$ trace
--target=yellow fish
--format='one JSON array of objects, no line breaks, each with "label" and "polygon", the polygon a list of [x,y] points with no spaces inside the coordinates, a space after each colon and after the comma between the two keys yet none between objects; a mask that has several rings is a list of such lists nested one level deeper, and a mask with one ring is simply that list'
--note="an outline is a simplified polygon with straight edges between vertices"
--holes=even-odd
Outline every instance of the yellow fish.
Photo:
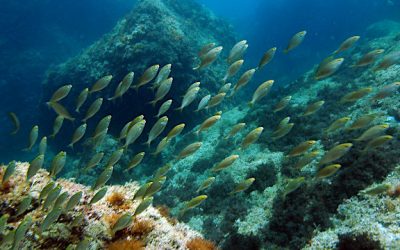
[{"label": "yellow fish", "polygon": [[200,125],[199,129],[195,132],[197,135],[201,133],[203,131],[208,129],[214,125],[219,119],[220,121],[221,115],[215,115],[207,119]]},{"label": "yellow fish", "polygon": [[222,51],[223,47],[222,46],[218,46],[218,47],[212,49],[205,54],[200,58],[201,61],[199,65],[193,68],[193,70],[200,70],[208,66],[214,62]]},{"label": "yellow fish", "polygon": [[323,101],[318,101],[308,105],[306,108],[306,109],[302,116],[308,116],[314,114],[316,112],[324,105],[325,101],[321,100]]},{"label": "yellow fish", "polygon": [[214,107],[220,104],[223,100],[226,95],[227,94],[223,92],[221,93],[220,93],[212,97],[211,98],[208,103],[207,105],[207,109],[213,107]]},{"label": "yellow fish", "polygon": [[299,46],[303,41],[307,33],[306,31],[301,31],[297,33],[290,39],[288,44],[285,50],[284,51],[285,54]]},{"label": "yellow fish", "polygon": [[241,145],[241,149],[245,149],[250,145],[257,141],[259,138],[264,129],[263,127],[258,127],[247,134],[245,138],[243,140]]},{"label": "yellow fish", "polygon": [[372,88],[371,87],[367,87],[365,88],[364,88],[351,92],[347,94],[341,98],[340,103],[343,103],[354,102],[360,99],[369,94],[372,90]]},{"label": "yellow fish", "polygon": [[341,165],[339,164],[333,164],[328,166],[327,166],[319,170],[316,175],[317,178],[323,178],[328,177],[336,173],[341,167]]},{"label": "yellow fish", "polygon": [[65,98],[69,93],[72,87],[72,85],[64,85],[57,89],[53,94],[51,98],[47,104],[49,104],[51,102],[57,102]]},{"label": "yellow fish", "polygon": [[316,142],[315,140],[309,140],[301,143],[290,151],[288,154],[289,157],[292,157],[302,155],[304,153],[313,146]]},{"label": "yellow fish", "polygon": [[383,49],[377,49],[369,52],[359,59],[353,67],[361,67],[369,65],[375,62],[379,55],[380,56],[385,50]]},{"label": "yellow fish", "polygon": [[387,124],[380,124],[382,125],[377,125],[372,127],[367,130],[359,137],[353,140],[358,141],[366,141],[371,139],[377,136],[385,131],[389,128],[389,125]]},{"label": "yellow fish", "polygon": [[320,80],[324,78],[328,77],[334,74],[340,67],[344,61],[344,58],[336,58],[338,59],[333,59],[321,65],[320,66],[316,72],[315,74],[315,78],[316,80]]},{"label": "yellow fish", "polygon": [[227,60],[228,64],[231,64],[236,61],[242,58],[244,54],[248,47],[247,40],[244,40],[240,41],[233,46],[228,56]]},{"label": "yellow fish", "polygon": [[64,119],[64,117],[59,115],[60,116],[57,116],[54,122],[53,129],[53,133],[49,136],[52,138],[53,138],[57,135],[60,130],[62,126]]},{"label": "yellow fish", "polygon": [[112,75],[107,75],[101,78],[97,81],[96,82],[91,88],[89,92],[89,94],[91,94],[95,92],[101,91],[102,90],[108,86],[112,79]]},{"label": "yellow fish", "polygon": [[272,139],[275,140],[283,137],[289,133],[293,127],[294,125],[294,123],[289,123],[284,126],[274,131],[272,135]]},{"label": "yellow fish", "polygon": [[185,147],[179,154],[177,158],[178,160],[183,159],[193,154],[194,153],[201,147],[202,143],[200,142],[195,142]]},{"label": "yellow fish", "polygon": [[[237,60],[237,61],[232,63],[227,70],[227,71],[222,81],[225,82],[230,78],[232,77],[239,71],[242,66],[244,62],[244,60]],[[224,90],[223,92],[225,92]]]},{"label": "yellow fish", "polygon": [[344,144],[340,144],[334,147],[324,154],[318,165],[319,166],[329,163],[336,160],[340,158],[348,152],[353,145],[352,143],[342,143]]},{"label": "yellow fish", "polygon": [[238,184],[237,185],[230,193],[227,194],[230,195],[247,190],[254,182],[255,180],[255,178],[249,178],[243,181]]},{"label": "yellow fish", "polygon": [[363,151],[363,152],[367,152],[368,150],[373,149],[382,145],[393,139],[393,136],[387,135],[382,135],[384,136],[380,136],[373,139],[369,142]]},{"label": "yellow fish", "polygon": [[232,165],[239,157],[239,155],[232,155],[228,157],[227,157],[224,159],[211,169],[211,171],[215,172],[220,171]]},{"label": "yellow fish", "polygon": [[89,93],[89,90],[90,89],[86,88],[82,90],[78,96],[76,100],[76,107],[75,112],[79,113],[80,109],[82,106],[86,101]]},{"label": "yellow fish", "polygon": [[159,69],[159,65],[158,64],[150,66],[148,69],[147,68],[136,84],[132,87],[130,87],[136,90],[137,92],[141,86],[143,86],[151,81],[155,78],[157,74]]},{"label": "yellow fish", "polygon": [[175,126],[175,127],[171,129],[171,131],[167,134],[167,138],[170,140],[175,137],[179,135],[180,135],[183,130],[185,126],[185,125],[186,124],[182,123]]},{"label": "yellow fish", "polygon": [[372,100],[379,100],[390,96],[396,93],[400,86],[400,82],[394,82],[394,83],[384,86],[383,88],[379,90],[377,94],[375,94],[372,98]]},{"label": "yellow fish", "polygon": [[283,97],[276,105],[273,111],[273,112],[277,112],[282,110],[286,108],[290,101],[292,97],[293,96],[285,96],[287,97]]},{"label": "yellow fish", "polygon": [[239,131],[245,127],[246,123],[239,123],[235,125],[234,125],[228,134],[225,138],[226,139],[227,139],[236,135]]},{"label": "yellow fish", "polygon": [[398,51],[394,52],[393,52],[385,56],[379,64],[375,67],[374,71],[378,71],[387,69],[388,68],[393,65],[400,63],[400,52]]},{"label": "yellow fish", "polygon": [[268,80],[260,85],[255,91],[253,95],[252,99],[249,104],[250,107],[252,107],[256,102],[260,100],[268,94],[274,82],[274,80]]},{"label": "yellow fish", "polygon": [[363,128],[367,126],[374,120],[378,117],[379,117],[380,114],[376,113],[372,113],[374,114],[370,114],[364,115],[360,117],[355,121],[352,124],[347,130],[353,130]]},{"label": "yellow fish", "polygon": [[48,105],[60,116],[68,120],[73,121],[76,119],[74,118],[73,118],[69,112],[65,107],[60,104],[56,102],[50,102]]},{"label": "yellow fish", "polygon": [[258,65],[258,69],[261,69],[270,62],[273,58],[275,54],[277,48],[275,47],[271,48],[263,55],[263,56],[260,61]]},{"label": "yellow fish", "polygon": [[341,118],[340,118],[333,122],[325,131],[327,133],[332,132],[344,127],[347,122],[350,121],[351,118],[349,117],[343,117]]},{"label": "yellow fish", "polygon": [[9,112],[8,115],[10,118],[14,126],[14,130],[11,133],[11,135],[14,135],[19,131],[20,127],[20,122],[17,116],[14,112]]},{"label": "yellow fish", "polygon": [[334,51],[334,54],[336,54],[349,49],[351,47],[360,39],[360,36],[353,36],[347,39],[343,42],[342,43],[336,51]]},{"label": "yellow fish", "polygon": [[238,91],[241,88],[248,84],[248,83],[253,77],[256,70],[257,69],[250,69],[243,73],[237,82],[234,87],[234,93],[232,95]]},{"label": "yellow fish", "polygon": [[297,169],[301,169],[312,162],[320,153],[320,151],[319,150],[315,150],[313,151],[312,151],[303,155],[296,164],[295,167]]},{"label": "yellow fish", "polygon": [[85,123],[88,119],[92,117],[99,111],[101,107],[103,102],[103,98],[98,98],[90,105],[87,111],[84,119],[81,121]]}]

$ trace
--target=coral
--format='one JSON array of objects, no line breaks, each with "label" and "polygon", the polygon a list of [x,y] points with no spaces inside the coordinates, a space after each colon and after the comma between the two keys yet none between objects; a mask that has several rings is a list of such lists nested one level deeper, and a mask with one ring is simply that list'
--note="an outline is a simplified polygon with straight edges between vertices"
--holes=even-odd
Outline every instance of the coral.
[{"label": "coral", "polygon": [[156,206],[156,207],[161,215],[165,218],[166,218],[168,222],[174,225],[178,223],[178,220],[176,218],[172,217],[171,216],[169,207],[168,207],[165,205],[160,205]]},{"label": "coral", "polygon": [[143,250],[145,246],[143,242],[139,240],[127,239],[120,239],[122,240],[118,240],[107,245],[106,248],[108,250],[123,250],[121,249],[128,250]]},{"label": "coral", "polygon": [[125,202],[126,201],[124,195],[121,193],[117,192],[113,192],[106,198],[107,202],[109,202],[112,206],[121,207]]},{"label": "coral", "polygon": [[141,219],[142,220],[135,219],[132,223],[128,230],[130,234],[131,234],[136,237],[141,238],[142,238],[149,234],[154,228],[154,227],[153,223],[149,220]]},{"label": "coral", "polygon": [[216,247],[213,242],[208,241],[200,238],[193,238],[186,243],[186,247],[190,250],[212,250],[216,249]]}]

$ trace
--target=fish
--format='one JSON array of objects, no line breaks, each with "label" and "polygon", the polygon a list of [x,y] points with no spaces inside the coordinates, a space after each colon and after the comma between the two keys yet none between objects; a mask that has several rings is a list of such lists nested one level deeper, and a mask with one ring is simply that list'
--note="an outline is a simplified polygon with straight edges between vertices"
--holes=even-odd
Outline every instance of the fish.
[{"label": "fish", "polygon": [[289,157],[293,157],[298,156],[303,154],[308,150],[314,145],[315,145],[316,141],[314,140],[310,140],[303,142],[298,145],[291,150],[288,154]]},{"label": "fish", "polygon": [[363,152],[367,152],[367,151],[378,147],[384,144],[393,139],[393,136],[387,135],[382,135],[384,136],[379,136],[373,139],[369,142],[368,143],[364,149]]},{"label": "fish", "polygon": [[62,213],[62,209],[61,207],[57,207],[53,209],[47,214],[47,215],[43,221],[40,226],[40,231],[43,232],[47,230],[51,224],[55,223],[58,219],[59,217]]},{"label": "fish", "polygon": [[76,120],[75,119],[64,106],[56,102],[50,102],[49,105],[57,114],[58,116],[62,116],[65,119],[72,121]]},{"label": "fish", "polygon": [[32,218],[29,214],[28,216],[25,216],[25,217],[15,230],[13,242],[11,249],[14,250],[21,249],[19,246],[21,242],[24,238],[29,228],[31,228],[32,222],[33,224]]},{"label": "fish", "polygon": [[132,87],[130,87],[134,89],[138,92],[139,88],[145,85],[151,81],[155,78],[157,74],[159,69],[159,65],[157,64],[151,66],[147,69],[146,69],[142,76],[141,76],[136,84]]},{"label": "fish", "polygon": [[50,172],[50,176],[56,177],[56,176],[64,167],[66,162],[67,154],[65,151],[60,151],[53,159],[51,163]]},{"label": "fish", "polygon": [[353,140],[358,141],[367,141],[374,138],[379,135],[383,133],[389,128],[389,124],[379,124],[381,125],[376,125],[372,127],[365,131],[362,135],[355,139]]},{"label": "fish", "polygon": [[208,188],[209,187],[215,182],[215,177],[210,177],[208,178],[202,182],[202,183],[198,189],[196,191],[197,193]]},{"label": "fish", "polygon": [[241,68],[244,62],[245,61],[241,59],[232,63],[227,70],[224,77],[223,76],[222,82],[226,82],[229,78],[233,77]]},{"label": "fish", "polygon": [[159,87],[161,82],[162,82],[167,79],[170,73],[171,73],[171,69],[172,65],[170,64],[166,64],[159,70],[158,74],[155,79],[152,88],[153,90]]},{"label": "fish", "polygon": [[255,179],[256,178],[249,178],[245,180],[236,185],[236,187],[229,193],[228,194],[228,195],[232,195],[236,193],[241,192],[246,190],[254,183]]},{"label": "fish", "polygon": [[234,45],[230,51],[227,60],[228,63],[231,64],[236,61],[242,58],[248,47],[247,40],[241,40]]},{"label": "fish", "polygon": [[272,135],[272,139],[275,140],[276,140],[283,137],[289,133],[292,129],[294,125],[294,123],[289,123],[284,126],[274,131]]},{"label": "fish", "polygon": [[319,178],[324,178],[329,177],[336,173],[341,167],[341,165],[339,164],[334,164],[327,166],[321,169],[316,173],[316,177]]},{"label": "fish", "polygon": [[144,129],[146,122],[144,119],[138,122],[129,129],[125,140],[124,148],[127,148],[130,144],[134,143],[137,139],[142,133]]},{"label": "fish", "polygon": [[289,103],[291,100],[292,96],[285,96],[287,97],[283,97],[276,105],[273,111],[275,113],[280,111],[286,108]]},{"label": "fish", "polygon": [[374,69],[375,72],[387,69],[393,65],[398,64],[400,63],[400,51],[395,51],[383,57],[383,58]]},{"label": "fish", "polygon": [[373,114],[369,114],[361,116],[355,121],[352,124],[347,130],[354,130],[366,127],[367,126],[373,122],[379,115],[378,113],[371,113]]},{"label": "fish", "polygon": [[72,209],[76,207],[79,203],[83,195],[83,193],[82,191],[78,191],[70,197],[66,205],[65,206],[64,212],[67,212]]},{"label": "fish", "polygon": [[50,136],[51,138],[55,138],[56,134],[57,135],[61,128],[63,124],[64,118],[63,116],[58,115],[55,119],[53,126],[53,132]]},{"label": "fish", "polygon": [[107,133],[112,117],[111,115],[107,115],[101,119],[97,125],[93,134],[92,137],[93,138],[95,139],[96,138],[100,135],[104,133]]},{"label": "fish", "polygon": [[72,87],[72,85],[68,84],[70,85],[65,85],[58,88],[53,94],[51,98],[47,103],[48,104],[53,102],[57,102],[65,98],[69,93]]},{"label": "fish", "polygon": [[392,185],[388,183],[384,183],[373,187],[371,187],[365,190],[361,191],[361,193],[369,195],[377,195],[388,192]]},{"label": "fish", "polygon": [[133,156],[128,165],[125,171],[127,171],[135,167],[141,163],[145,155],[145,152],[141,152],[137,153],[137,154]]},{"label": "fish", "polygon": [[186,92],[186,93],[197,87],[200,87],[201,83],[202,82],[197,81],[197,82],[192,83],[188,88]]},{"label": "fish", "polygon": [[218,94],[221,93],[228,93],[228,92],[230,89],[232,84],[231,83],[227,83],[225,84],[219,89]]},{"label": "fish", "polygon": [[277,130],[281,129],[287,126],[287,123],[288,125],[291,118],[290,117],[286,117],[282,119],[278,125],[276,129]]},{"label": "fish", "polygon": [[168,93],[170,91],[173,79],[172,77],[167,78],[167,79],[160,83],[160,85],[157,90],[155,95],[155,99],[149,103],[154,107],[158,101],[162,100]]},{"label": "fish", "polygon": [[8,112],[8,115],[10,119],[14,126],[14,130],[9,134],[13,135],[17,134],[20,129],[20,122],[18,116],[13,112]]},{"label": "fish", "polygon": [[269,80],[265,82],[264,82],[257,88],[253,94],[252,100],[248,103],[250,107],[254,106],[255,103],[259,101],[263,98],[269,93],[270,89],[273,85],[274,84],[274,80]]},{"label": "fish", "polygon": [[204,56],[206,54],[212,49],[216,46],[216,43],[212,42],[210,43],[208,43],[204,45],[203,46],[198,53],[198,57],[200,58]]},{"label": "fish", "polygon": [[101,91],[102,90],[108,86],[111,81],[113,76],[111,75],[106,75],[96,81],[94,85],[91,88],[89,92],[89,94],[90,94]]},{"label": "fish", "polygon": [[166,113],[170,108],[173,102],[170,98],[169,100],[166,101],[161,105],[157,114],[155,117],[158,118],[162,115]]},{"label": "fish", "polygon": [[123,96],[130,88],[133,81],[134,76],[134,72],[129,72],[118,85],[116,89],[115,90],[113,97],[106,99],[110,101],[113,100],[114,100]]},{"label": "fish", "polygon": [[33,177],[39,170],[41,168],[42,168],[44,161],[44,155],[39,155],[30,162],[29,167],[27,172],[26,181],[30,181],[28,180]]},{"label": "fish", "polygon": [[33,126],[30,132],[29,137],[29,141],[28,145],[26,149],[23,150],[27,151],[31,151],[36,142],[38,138],[39,128],[36,124],[35,126]]},{"label": "fish", "polygon": [[[8,220],[10,216],[7,214],[3,214],[0,218],[0,235],[4,235],[4,231],[6,227],[7,223]],[[1,243],[0,245],[1,247]]]},{"label": "fish", "polygon": [[351,92],[347,94],[341,98],[340,103],[343,103],[354,102],[362,98],[367,95],[373,90],[372,87],[365,87],[367,88],[362,88],[358,90]]},{"label": "fish", "polygon": [[197,96],[198,93],[200,89],[200,87],[196,87],[187,92],[184,96],[180,107],[175,110],[177,110],[182,111],[183,109],[191,104]]},{"label": "fish", "polygon": [[112,153],[107,163],[106,164],[106,168],[114,166],[121,158],[123,154],[124,150],[125,149],[121,148],[117,150]]},{"label": "fish", "polygon": [[288,179],[283,191],[283,197],[285,197],[289,194],[298,189],[305,181],[305,177],[296,177],[298,178]]},{"label": "fish", "polygon": [[167,176],[162,176],[158,178],[152,181],[154,182],[147,188],[145,193],[143,197],[150,197],[152,196],[161,189],[162,185],[165,183],[166,177]]},{"label": "fish", "polygon": [[109,166],[105,168],[101,174],[100,174],[95,183],[92,187],[92,190],[95,190],[103,186],[111,177],[113,170],[113,166]]},{"label": "fish", "polygon": [[183,159],[193,154],[201,147],[202,143],[203,142],[195,142],[191,144],[190,144],[183,149],[179,154],[177,158],[179,160]]},{"label": "fish", "polygon": [[400,82],[394,82],[394,83],[387,85],[381,88],[372,98],[373,101],[380,100],[390,96],[396,93],[400,86]]},{"label": "fish", "polygon": [[82,122],[86,123],[87,120],[92,117],[99,111],[101,107],[103,102],[103,98],[97,98],[89,107],[87,111],[84,119],[82,119]]},{"label": "fish", "polygon": [[60,207],[61,208],[66,201],[68,197],[68,192],[64,192],[60,194],[57,198],[55,202],[54,201],[53,209]]},{"label": "fish", "polygon": [[183,216],[184,214],[187,210],[192,209],[198,206],[208,198],[207,195],[200,195],[196,197],[195,197],[190,200],[185,202],[183,208],[181,209],[179,217]]},{"label": "fish", "polygon": [[72,149],[73,149],[73,145],[83,138],[83,135],[84,137],[86,131],[87,125],[86,123],[83,123],[75,130],[71,139],[71,143],[67,146],[70,147]]},{"label": "fish", "polygon": [[235,93],[241,88],[248,84],[248,82],[250,82],[253,77],[256,70],[257,69],[249,69],[242,74],[239,79],[236,83],[234,87],[234,91],[233,95]]},{"label": "fish", "polygon": [[360,58],[353,66],[354,67],[363,67],[371,64],[375,62],[380,55],[384,53],[385,50],[383,49],[376,49],[367,53]]},{"label": "fish", "polygon": [[77,245],[75,249],[76,250],[85,250],[89,249],[90,245],[91,239],[87,237],[86,237],[80,241]]},{"label": "fish", "polygon": [[170,141],[168,138],[169,137],[164,137],[159,143],[156,148],[156,149],[152,154],[153,156],[157,156],[159,154],[167,147]]},{"label": "fish", "polygon": [[325,103],[326,102],[322,100],[320,101],[319,101],[309,104],[306,108],[304,112],[301,116],[308,116],[313,114],[317,112]]},{"label": "fish", "polygon": [[145,197],[137,207],[135,211],[133,216],[137,216],[138,215],[144,211],[151,205],[153,201],[153,197]]},{"label": "fish", "polygon": [[104,188],[99,189],[94,195],[90,201],[89,204],[90,205],[94,204],[101,200],[106,194],[108,189],[107,187],[102,187]]},{"label": "fish", "polygon": [[175,127],[171,129],[169,133],[167,135],[168,140],[170,140],[179,135],[180,135],[185,127],[185,125],[186,124],[182,123],[175,126]]},{"label": "fish", "polygon": [[221,92],[223,93],[218,93],[218,94],[210,98],[209,102],[208,103],[206,108],[208,109],[214,107],[218,105],[222,102],[226,95],[226,93],[225,93]]},{"label": "fish", "polygon": [[[132,128],[134,124],[133,123],[132,125],[133,121],[128,121],[130,122],[127,122],[121,130],[120,132],[120,136],[119,136],[118,140],[122,140],[122,139],[126,138],[128,131]],[[144,117],[144,116],[140,119],[142,120]]]},{"label": "fish", "polygon": [[78,96],[76,100],[76,105],[75,112],[79,113],[80,111],[80,109],[86,101],[89,94],[89,88],[86,88],[82,90]]},{"label": "fish", "polygon": [[167,174],[167,173],[172,167],[173,166],[169,163],[166,164],[162,167],[158,168],[155,173],[154,176],[153,180],[157,181],[158,180]]},{"label": "fish", "polygon": [[39,144],[39,154],[41,154],[45,155],[47,148],[47,137],[46,136],[42,137],[42,138]]},{"label": "fish", "polygon": [[303,155],[296,164],[295,167],[296,169],[300,169],[300,170],[304,167],[312,162],[320,153],[320,151],[319,150],[315,150],[313,151],[312,151]]},{"label": "fish", "polygon": [[205,96],[200,100],[200,101],[198,105],[198,108],[194,111],[197,112],[204,109],[207,105],[209,102],[211,98],[211,95],[209,94]]},{"label": "fish", "polygon": [[351,148],[354,145],[351,143],[344,143],[336,146],[327,151],[319,162],[318,165],[319,166],[332,162],[340,158],[346,154]]},{"label": "fish", "polygon": [[337,50],[334,51],[333,54],[336,54],[344,51],[347,50],[353,46],[360,38],[360,36],[353,36],[348,38],[344,41],[342,43]]},{"label": "fish", "polygon": [[133,216],[130,214],[128,213],[126,213],[124,214],[118,218],[118,219],[114,224],[112,227],[111,232],[112,230],[112,235],[113,235],[117,232],[126,228],[130,226],[133,220]]},{"label": "fish", "polygon": [[301,31],[292,36],[292,37],[289,41],[287,46],[284,52],[286,54],[300,45],[303,41],[307,33],[306,31]]},{"label": "fish", "polygon": [[54,183],[56,182],[51,181],[50,180],[48,184],[46,184],[46,185],[41,191],[39,197],[39,202],[46,198],[50,191],[54,189],[56,184]]},{"label": "fish", "polygon": [[195,133],[198,135],[203,131],[207,130],[208,129],[214,125],[217,121],[221,119],[221,115],[215,115],[205,120],[196,131]]},{"label": "fish", "polygon": [[84,169],[84,171],[90,170],[89,169],[94,167],[99,164],[102,159],[104,155],[104,153],[102,152],[98,152],[100,153],[96,153],[89,161],[86,165]]},{"label": "fish", "polygon": [[335,131],[344,127],[351,119],[350,117],[343,117],[334,121],[325,131],[327,133],[329,133]]},{"label": "fish", "polygon": [[29,207],[32,201],[32,197],[30,195],[26,195],[28,196],[24,197],[18,206],[16,213],[15,217],[16,216],[17,217],[24,213]]},{"label": "fish", "polygon": [[232,165],[239,157],[239,155],[232,155],[228,157],[227,157],[214,166],[211,170],[211,171],[216,172],[220,171]]},{"label": "fish", "polygon": [[165,129],[168,123],[168,118],[167,116],[163,116],[154,124],[149,133],[147,142],[145,144],[149,146],[150,146],[151,142],[161,134]]},{"label": "fish", "polygon": [[6,183],[11,176],[15,173],[16,165],[16,161],[11,161],[7,166],[5,170],[4,171],[2,179],[2,184]]},{"label": "fish", "polygon": [[144,196],[147,190],[153,183],[153,182],[149,181],[151,182],[148,182],[142,185],[136,192],[133,198],[133,200],[136,200],[143,199]]},{"label": "fish", "polygon": [[266,65],[273,59],[277,49],[276,47],[272,47],[274,48],[270,48],[267,52],[265,52],[258,65],[258,69],[261,69]]},{"label": "fish", "polygon": [[325,63],[318,68],[315,74],[315,80],[320,80],[330,76],[334,74],[340,67],[344,61],[344,58],[336,58],[338,59],[333,59],[330,61]]},{"label": "fish", "polygon": [[231,128],[231,129],[227,136],[224,138],[226,139],[230,138],[234,136],[241,130],[246,126],[246,123],[239,123],[235,125]]},{"label": "fish", "polygon": [[205,68],[213,63],[218,57],[221,52],[222,52],[223,48],[222,46],[219,46],[212,49],[205,54],[200,58],[200,64],[192,69],[195,70],[200,70]]},{"label": "fish", "polygon": [[247,134],[245,138],[243,140],[241,144],[241,149],[245,149],[250,145],[257,141],[259,138],[264,129],[263,127],[258,127]]},{"label": "fish", "polygon": [[58,197],[61,191],[62,187],[59,185],[57,185],[57,186],[50,190],[44,201],[43,206],[43,210],[45,210],[52,206],[53,205],[55,201]]}]

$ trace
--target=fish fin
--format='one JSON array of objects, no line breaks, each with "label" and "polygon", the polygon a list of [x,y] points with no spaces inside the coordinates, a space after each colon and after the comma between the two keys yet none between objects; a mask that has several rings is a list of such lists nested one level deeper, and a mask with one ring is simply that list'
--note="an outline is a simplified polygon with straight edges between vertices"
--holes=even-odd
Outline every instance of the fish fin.
[{"label": "fish fin", "polygon": [[200,69],[200,65],[198,66],[197,66],[191,69],[195,70],[199,70]]},{"label": "fish fin", "polygon": [[183,111],[183,108],[181,107],[177,108],[174,110],[181,112]]},{"label": "fish fin", "polygon": [[137,94],[138,92],[138,91],[140,87],[140,86],[136,84],[136,85],[129,87],[135,90]]},{"label": "fish fin", "polygon": [[111,97],[106,99],[109,101],[112,101],[116,99],[116,97]]},{"label": "fish fin", "polygon": [[73,143],[70,143],[67,147],[71,149],[72,150],[74,150],[73,145]]},{"label": "fish fin", "polygon": [[155,107],[158,100],[154,100],[149,102],[147,103],[152,105],[152,107]]}]

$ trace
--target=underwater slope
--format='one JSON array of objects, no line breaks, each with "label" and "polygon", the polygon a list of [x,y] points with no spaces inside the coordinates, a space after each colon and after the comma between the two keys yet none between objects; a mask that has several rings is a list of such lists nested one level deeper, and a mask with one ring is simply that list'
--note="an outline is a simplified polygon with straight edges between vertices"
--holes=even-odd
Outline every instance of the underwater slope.
[{"label": "underwater slope", "polygon": [[[113,96],[115,87],[122,78],[131,71],[135,72],[134,83],[138,80],[141,75],[150,65],[159,64],[160,68],[167,64],[172,64],[173,89],[168,96],[177,104],[187,87],[194,82],[200,80],[200,74],[192,69],[195,65],[198,48],[211,41],[223,46],[230,47],[234,41],[233,32],[230,26],[194,1],[186,1],[182,2],[171,0],[144,0],[139,2],[131,12],[116,25],[114,29],[80,54],[64,63],[57,66],[49,71],[43,85],[44,96],[50,96],[58,87],[67,83],[73,83],[74,87],[71,93],[78,95],[80,90],[91,85],[102,76],[111,74],[113,78],[111,83],[112,87],[105,90],[105,96]],[[124,97],[111,102],[105,103],[100,113],[105,114],[113,113],[115,118],[122,122],[126,122],[133,114],[143,114],[149,117],[156,115],[156,110],[149,105],[143,105],[144,101],[149,102],[154,95],[152,91],[148,90],[149,85],[142,88],[139,96],[134,90],[129,92]],[[204,84],[201,93],[207,93],[207,91],[216,91],[218,86],[216,84],[223,75],[222,61],[216,61],[213,70],[206,69],[201,75],[201,80]],[[49,113],[48,109],[43,106],[41,115],[44,121],[48,121],[47,117]],[[177,115],[170,119],[180,119],[184,116]],[[68,104],[73,105],[73,99]],[[129,107],[135,107],[134,111]]]}]

